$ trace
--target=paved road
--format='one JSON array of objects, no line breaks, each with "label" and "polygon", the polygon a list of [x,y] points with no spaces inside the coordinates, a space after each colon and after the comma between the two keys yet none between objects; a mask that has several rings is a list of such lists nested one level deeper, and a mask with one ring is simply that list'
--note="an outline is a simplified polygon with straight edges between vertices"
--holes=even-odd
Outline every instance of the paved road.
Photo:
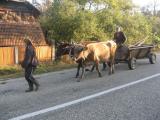
[{"label": "paved road", "polygon": [[96,71],[92,72],[94,73],[87,72],[85,79],[80,82],[76,82],[76,78],[74,78],[76,69],[67,70],[51,73],[41,75],[36,77],[40,82],[41,86],[39,92],[25,93],[25,90],[27,87],[26,81],[22,78],[9,80],[4,84],[0,84],[0,120],[5,120],[13,118],[18,119],[23,117],[27,120],[160,120],[160,62],[160,57],[158,54],[157,63],[153,65],[148,63],[148,60],[141,60],[137,61],[137,70],[128,70],[128,66],[125,64],[120,64],[116,65],[116,70],[114,75],[109,76],[107,71],[102,72],[103,77],[98,79]]}]

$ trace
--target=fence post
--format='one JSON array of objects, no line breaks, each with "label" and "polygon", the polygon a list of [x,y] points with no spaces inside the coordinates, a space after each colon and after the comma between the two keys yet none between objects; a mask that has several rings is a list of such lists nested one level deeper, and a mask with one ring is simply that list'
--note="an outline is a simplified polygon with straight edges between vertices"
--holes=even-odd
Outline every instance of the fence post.
[{"label": "fence post", "polygon": [[15,64],[18,64],[18,48],[19,47],[15,46]]},{"label": "fence post", "polygon": [[53,62],[55,59],[55,45],[52,45],[51,48],[51,55],[52,53],[51,58]]}]

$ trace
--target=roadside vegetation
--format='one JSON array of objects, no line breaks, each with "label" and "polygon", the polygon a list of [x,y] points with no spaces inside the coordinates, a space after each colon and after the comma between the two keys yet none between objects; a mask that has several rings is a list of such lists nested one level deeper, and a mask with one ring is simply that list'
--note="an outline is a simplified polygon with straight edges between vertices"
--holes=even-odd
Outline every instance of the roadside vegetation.
[{"label": "roadside vegetation", "polygon": [[[77,65],[75,64],[70,62],[68,63],[61,61],[54,61],[56,62],[40,63],[40,64],[35,71],[34,74],[39,74],[46,73],[50,72],[63,70],[66,69],[74,68]],[[17,66],[8,66],[0,67],[0,81],[3,81],[11,78],[24,77],[24,71],[21,67],[20,65],[15,65]]]}]

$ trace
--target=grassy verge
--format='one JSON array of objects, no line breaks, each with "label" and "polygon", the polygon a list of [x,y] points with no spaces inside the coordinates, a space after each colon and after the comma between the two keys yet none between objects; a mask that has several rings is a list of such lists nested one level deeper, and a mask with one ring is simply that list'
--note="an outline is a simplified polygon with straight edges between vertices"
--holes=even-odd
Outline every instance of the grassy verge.
[{"label": "grassy verge", "polygon": [[[38,66],[34,73],[35,74],[40,74],[49,72],[58,71],[65,69],[67,69],[72,68],[76,66],[76,64],[69,64],[62,62],[58,61],[60,62],[58,62],[42,63]],[[0,67],[0,81],[3,81],[8,79],[13,78],[23,77],[24,75],[24,70],[18,65],[16,66],[10,66]]]}]

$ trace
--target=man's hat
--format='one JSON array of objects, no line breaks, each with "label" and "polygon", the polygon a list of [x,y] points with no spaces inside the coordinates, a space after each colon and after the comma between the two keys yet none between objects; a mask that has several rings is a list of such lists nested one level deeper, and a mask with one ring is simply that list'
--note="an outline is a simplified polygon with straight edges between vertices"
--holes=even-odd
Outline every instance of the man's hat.
[{"label": "man's hat", "polygon": [[120,26],[116,26],[116,29],[121,29],[121,27]]},{"label": "man's hat", "polygon": [[30,40],[29,36],[25,35],[24,40],[24,42],[29,41],[31,42],[31,38]]},{"label": "man's hat", "polygon": [[29,41],[32,45],[33,44],[30,38],[28,37],[30,36],[25,36],[24,39],[25,44],[26,42],[29,43]]}]

